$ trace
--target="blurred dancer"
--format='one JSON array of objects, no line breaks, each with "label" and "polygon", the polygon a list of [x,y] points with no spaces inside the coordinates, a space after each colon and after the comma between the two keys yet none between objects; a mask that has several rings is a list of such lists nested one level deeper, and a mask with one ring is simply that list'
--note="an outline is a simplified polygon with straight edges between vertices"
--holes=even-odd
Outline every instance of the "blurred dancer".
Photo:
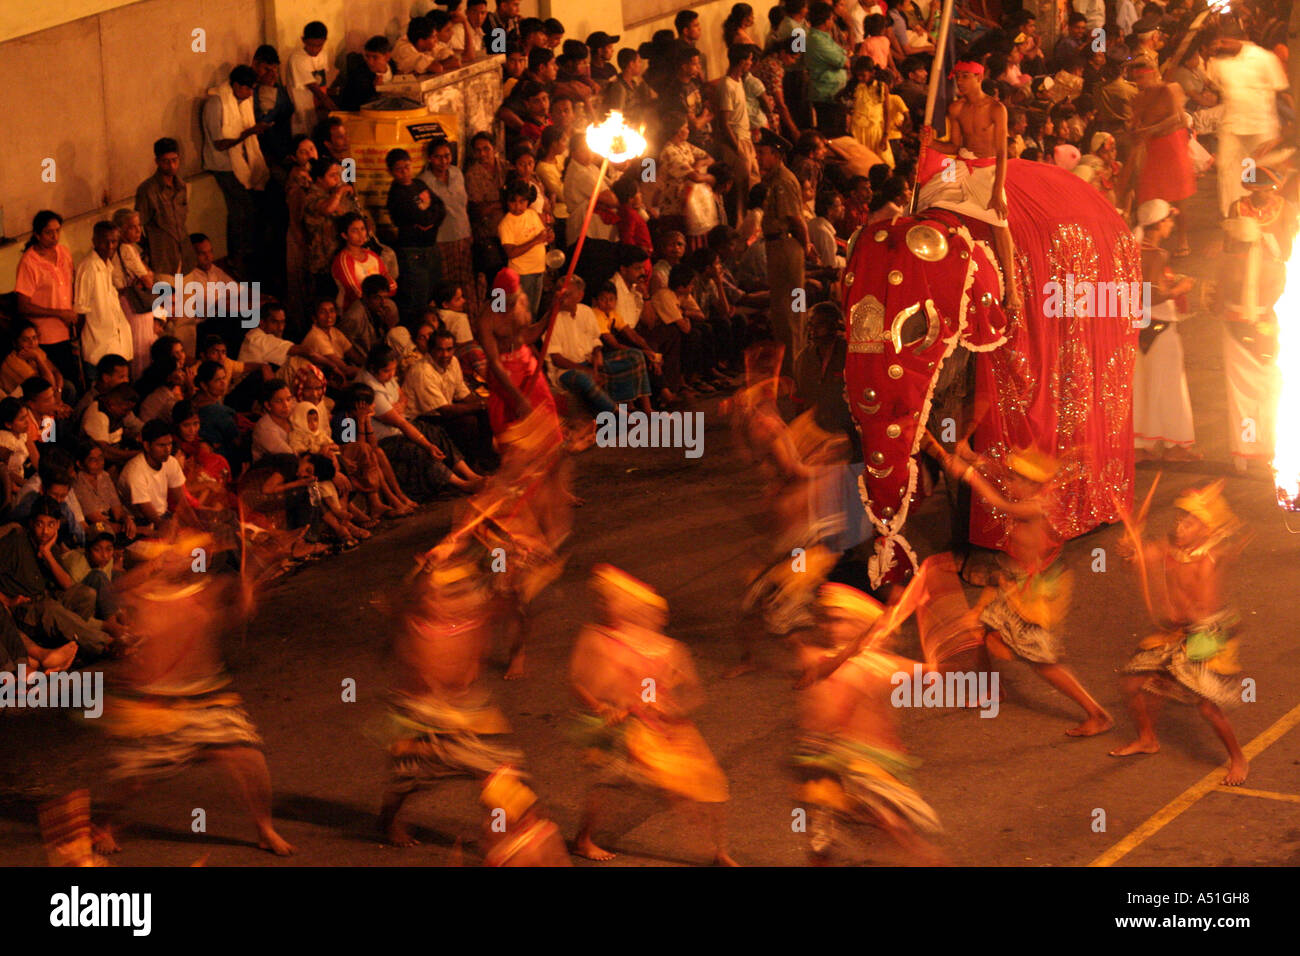
[{"label": "blurred dancer", "polygon": [[111,793],[103,825],[94,829],[94,847],[103,854],[119,851],[114,828],[123,804],[151,784],[207,760],[217,765],[232,781],[259,834],[259,847],[285,857],[295,849],[273,829],[271,814],[271,783],[259,736],[238,695],[227,690],[230,680],[220,657],[218,637],[233,619],[252,614],[252,587],[241,587],[238,576],[195,572],[193,563],[200,550],[211,554],[215,543],[207,534],[187,534],[170,543],[159,541],[136,545],[133,550],[148,559],[121,578],[122,605],[138,642],[121,669],[122,682],[109,693],[102,722],[114,742],[109,776]]},{"label": "blurred dancer", "polygon": [[1007,455],[1007,496],[1002,495],[976,467],[976,462],[948,453],[927,432],[921,444],[957,482],[968,481],[973,492],[1010,518],[1011,529],[996,587],[989,587],[981,600],[979,620],[988,628],[985,640],[991,656],[1005,661],[1019,656],[1041,677],[1084,709],[1086,720],[1065,732],[1071,736],[1090,736],[1110,730],[1114,721],[1059,660],[1063,649],[1055,630],[1061,625],[1069,605],[1072,581],[1070,574],[1058,561],[1062,545],[1046,519],[1051,483],[1059,468],[1055,461],[1035,451],[1025,450]]},{"label": "blurred dancer", "polygon": [[573,497],[569,491],[572,470],[567,445],[561,442],[551,410],[536,406],[526,417],[503,428],[496,441],[503,461],[498,471],[489,477],[484,488],[468,500],[454,535],[471,535],[492,555],[491,580],[496,597],[496,614],[504,630],[513,632],[505,680],[523,678],[526,646],[531,629],[533,599],[561,575],[565,561],[560,552],[571,531]]},{"label": "blurred dancer", "polygon": [[522,754],[504,743],[511,728],[481,681],[482,662],[490,644],[490,595],[485,583],[481,553],[472,540],[451,539],[427,554],[421,568],[418,599],[396,644],[401,673],[393,692],[390,713],[396,737],[389,745],[391,776],[380,813],[380,830],[389,842],[400,847],[417,843],[397,817],[409,795],[449,777],[467,776],[483,781],[504,765],[522,765]]},{"label": "blurred dancer", "polygon": [[751,579],[742,606],[738,629],[742,652],[742,662],[725,676],[734,677],[756,670],[755,646],[761,631],[780,636],[791,635],[815,625],[812,611],[816,590],[834,566],[838,557],[823,543],[844,528],[843,507],[837,499],[840,473],[848,456],[847,441],[822,430],[815,422],[816,409],[810,409],[788,425],[777,410],[782,350],[781,346],[752,348],[745,357],[750,385],[730,401],[734,432],[765,479],[766,527],[771,528],[770,547],[765,564]]},{"label": "blurred dancer", "polygon": [[1140,524],[1122,541],[1126,555],[1137,564],[1149,605],[1161,630],[1143,640],[1124,668],[1124,692],[1138,732],[1137,740],[1110,752],[1114,757],[1157,752],[1160,746],[1153,727],[1160,697],[1195,706],[1219,737],[1229,755],[1229,766],[1223,784],[1238,785],[1245,781],[1249,764],[1222,709],[1242,701],[1236,639],[1231,636],[1240,618],[1226,603],[1224,584],[1226,562],[1240,551],[1239,531],[1241,526],[1224,499],[1222,479],[1205,487],[1187,491],[1174,502],[1181,513],[1165,541],[1142,541]]},{"label": "blurred dancer", "polygon": [[671,799],[683,799],[701,806],[707,813],[715,864],[734,866],[725,846],[725,804],[730,797],[726,777],[688,715],[702,703],[702,690],[687,647],[662,633],[667,621],[667,602],[649,586],[608,564],[596,567],[591,583],[596,595],[596,621],[584,628],[577,640],[569,672],[573,692],[587,712],[580,720],[588,761],[602,771],[590,789],[573,852],[592,860],[610,860],[615,855],[595,844],[593,836],[603,804],[602,789],[629,784],[659,791]]},{"label": "blurred dancer", "polygon": [[882,618],[883,608],[870,597],[844,584],[826,584],[819,590],[819,631],[802,649],[803,666],[810,673],[848,647],[853,653],[824,678],[805,681],[799,697],[800,739],[793,762],[804,780],[799,795],[810,811],[811,859],[815,865],[829,864],[836,841],[835,820],[877,824],[919,863],[943,863],[943,857],[927,838],[943,829],[935,812],[905,780],[916,762],[908,757],[898,736],[890,700],[895,672],[911,673],[913,662],[881,650],[876,640],[862,640]]}]

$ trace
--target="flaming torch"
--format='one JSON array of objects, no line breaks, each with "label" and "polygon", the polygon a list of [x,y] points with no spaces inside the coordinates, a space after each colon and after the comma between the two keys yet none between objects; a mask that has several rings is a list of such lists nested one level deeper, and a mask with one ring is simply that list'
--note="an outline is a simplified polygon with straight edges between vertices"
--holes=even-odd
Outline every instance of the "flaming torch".
[{"label": "flaming torch", "polygon": [[1293,257],[1288,263],[1284,290],[1275,307],[1278,326],[1277,370],[1280,383],[1275,420],[1277,424],[1273,464],[1278,505],[1289,513],[1300,512],[1300,427],[1296,426],[1300,419],[1300,329],[1296,323],[1300,316],[1300,265]]}]

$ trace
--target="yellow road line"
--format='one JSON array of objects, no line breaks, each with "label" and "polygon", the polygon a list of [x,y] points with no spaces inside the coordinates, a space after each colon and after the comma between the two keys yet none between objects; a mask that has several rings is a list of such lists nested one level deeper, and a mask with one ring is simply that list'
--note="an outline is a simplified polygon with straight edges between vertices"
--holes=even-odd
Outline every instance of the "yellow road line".
[{"label": "yellow road line", "polygon": [[[1111,866],[1176,818],[1206,794],[1218,788],[1223,774],[1221,767],[1208,774],[1172,800],[1115,845],[1089,864],[1089,866]],[[1242,748],[1247,760],[1253,759],[1300,722],[1300,705],[1298,705]]]},{"label": "yellow road line", "polygon": [[1228,793],[1300,803],[1300,795],[1248,789],[1239,787],[1221,786],[1217,791]]}]

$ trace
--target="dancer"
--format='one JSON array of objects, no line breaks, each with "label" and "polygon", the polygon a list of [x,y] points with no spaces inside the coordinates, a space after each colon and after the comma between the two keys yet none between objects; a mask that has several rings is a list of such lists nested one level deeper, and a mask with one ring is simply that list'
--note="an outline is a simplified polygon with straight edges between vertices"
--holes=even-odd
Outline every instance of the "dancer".
[{"label": "dancer", "polygon": [[531,629],[533,599],[561,575],[565,560],[560,552],[572,529],[572,505],[578,500],[568,491],[572,477],[570,446],[559,441],[549,409],[537,406],[523,419],[508,425],[497,438],[503,464],[488,480],[483,490],[468,500],[465,511],[456,524],[456,535],[471,534],[492,557],[492,588],[495,598],[494,617],[506,631],[513,631],[505,680],[516,680],[524,676],[526,646]]},{"label": "dancer", "polygon": [[1040,677],[1079,705],[1085,712],[1085,721],[1065,732],[1072,737],[1092,736],[1109,730],[1115,722],[1059,660],[1062,652],[1059,638],[1054,632],[1063,619],[1070,600],[1071,576],[1058,562],[1062,545],[1047,521],[1051,483],[1058,471],[1057,462],[1029,448],[1006,456],[1008,496],[1003,496],[972,462],[946,452],[927,432],[921,444],[957,482],[968,481],[973,493],[1010,517],[1011,529],[996,586],[987,589],[980,603],[980,620],[988,629],[985,639],[990,656],[1003,660],[1018,657],[1028,663]]},{"label": "dancer", "polygon": [[390,713],[395,735],[388,747],[391,775],[380,813],[379,829],[389,843],[403,848],[417,843],[398,817],[408,796],[445,778],[468,775],[481,781],[505,765],[521,766],[523,754],[504,743],[511,728],[480,680],[483,657],[489,648],[490,595],[483,583],[484,570],[477,545],[470,539],[451,537],[421,559],[418,602],[398,639],[397,654],[402,670],[393,694]]},{"label": "dancer", "polygon": [[1181,319],[1178,301],[1195,285],[1192,278],[1174,274],[1168,267],[1169,255],[1162,245],[1173,229],[1178,210],[1162,199],[1150,199],[1139,205],[1134,236],[1141,245],[1142,270],[1151,287],[1151,305],[1148,325],[1141,330],[1133,378],[1133,425],[1136,460],[1141,461],[1160,456],[1163,445],[1163,457],[1168,460],[1194,460],[1200,457],[1192,448],[1194,441],[1193,413],[1186,376],[1182,341],[1176,325]]},{"label": "dancer", "polygon": [[937,141],[933,127],[923,126],[920,138],[922,149],[954,157],[940,164],[927,161],[927,167],[933,166],[933,174],[922,184],[917,208],[947,208],[987,223],[992,227],[995,248],[1004,283],[1003,306],[1014,313],[1023,309],[1023,303],[1016,274],[1014,245],[1007,221],[1008,209],[1004,186],[1007,166],[1007,110],[998,100],[984,92],[981,84],[985,72],[983,64],[963,61],[956,64],[953,71],[958,97],[948,109],[949,142]]},{"label": "dancer", "polygon": [[251,615],[253,588],[232,575],[192,570],[196,552],[214,553],[214,540],[207,534],[189,532],[168,543],[159,540],[135,544],[132,552],[149,558],[115,582],[137,643],[122,668],[123,683],[108,695],[102,722],[115,744],[111,757],[110,794],[101,823],[93,829],[94,849],[105,854],[120,851],[115,835],[123,804],[153,782],[179,773],[198,762],[211,761],[231,779],[259,834],[258,847],[284,857],[295,851],[273,828],[271,813],[271,783],[259,736],[238,695],[227,690],[230,680],[220,657],[218,635],[234,613],[243,617]]},{"label": "dancer", "polygon": [[532,345],[546,330],[546,318],[533,322],[532,313],[536,307],[521,290],[521,279],[517,272],[507,267],[499,272],[490,291],[488,307],[480,316],[478,336],[487,360],[489,396],[486,404],[493,433],[499,435],[506,425],[524,417],[537,406],[547,409],[559,428],[556,404],[545,377],[537,373],[538,361]]},{"label": "dancer", "polygon": [[648,585],[607,564],[595,567],[591,583],[596,595],[596,620],[579,634],[572,659],[570,677],[572,690],[587,713],[580,720],[582,736],[588,747],[588,761],[604,771],[590,788],[573,852],[598,862],[615,857],[592,839],[603,804],[601,789],[630,784],[660,791],[671,799],[689,800],[707,812],[715,865],[736,866],[725,846],[725,805],[729,797],[727,779],[688,714],[702,702],[702,690],[687,647],[662,633],[667,619],[667,602]]},{"label": "dancer", "polygon": [[799,796],[810,811],[811,861],[816,866],[830,864],[836,843],[835,820],[877,824],[920,864],[943,863],[943,856],[926,838],[942,830],[936,813],[905,780],[916,762],[908,757],[898,736],[890,700],[895,672],[910,672],[914,662],[881,650],[875,638],[864,639],[882,619],[883,608],[870,597],[844,584],[825,584],[818,593],[819,632],[802,649],[805,670],[813,670],[842,651],[851,650],[850,656],[823,678],[804,681],[799,700],[800,739],[793,762],[803,780]]},{"label": "dancer", "polygon": [[1225,575],[1227,561],[1241,552],[1240,523],[1224,500],[1222,479],[1207,486],[1187,491],[1173,503],[1181,512],[1165,541],[1148,541],[1141,539],[1141,522],[1130,528],[1121,548],[1137,566],[1152,615],[1161,622],[1160,631],[1143,640],[1124,668],[1123,690],[1139,734],[1134,741],[1110,752],[1114,756],[1156,753],[1160,747],[1153,722],[1161,697],[1193,705],[1213,728],[1228,752],[1229,766],[1222,784],[1234,786],[1245,782],[1249,764],[1222,709],[1240,703],[1242,690],[1237,659],[1237,639],[1232,637],[1239,615],[1226,604]]},{"label": "dancer", "polygon": [[767,506],[764,525],[771,529],[771,548],[760,570],[752,576],[742,606],[742,616],[736,625],[742,650],[741,663],[726,673],[728,679],[757,670],[756,646],[760,633],[784,637],[814,626],[813,607],[818,586],[826,580],[838,557],[824,542],[842,530],[845,518],[835,498],[840,472],[848,458],[847,442],[820,429],[814,421],[816,409],[810,409],[788,426],[777,409],[783,346],[756,346],[745,354],[749,386],[730,401],[734,431],[766,480],[764,498]]}]

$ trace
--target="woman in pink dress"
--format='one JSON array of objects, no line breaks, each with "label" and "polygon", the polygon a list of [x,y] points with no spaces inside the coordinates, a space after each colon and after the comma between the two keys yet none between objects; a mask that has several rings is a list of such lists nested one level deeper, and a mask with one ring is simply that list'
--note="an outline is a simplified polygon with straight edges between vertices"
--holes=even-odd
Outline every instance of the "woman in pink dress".
[{"label": "woman in pink dress", "polygon": [[34,216],[32,232],[18,266],[15,288],[19,312],[36,326],[40,344],[46,354],[68,381],[81,381],[80,363],[72,338],[72,331],[76,327],[77,315],[73,310],[73,286],[74,266],[71,254],[60,242],[63,217],[51,210],[41,210]]}]

